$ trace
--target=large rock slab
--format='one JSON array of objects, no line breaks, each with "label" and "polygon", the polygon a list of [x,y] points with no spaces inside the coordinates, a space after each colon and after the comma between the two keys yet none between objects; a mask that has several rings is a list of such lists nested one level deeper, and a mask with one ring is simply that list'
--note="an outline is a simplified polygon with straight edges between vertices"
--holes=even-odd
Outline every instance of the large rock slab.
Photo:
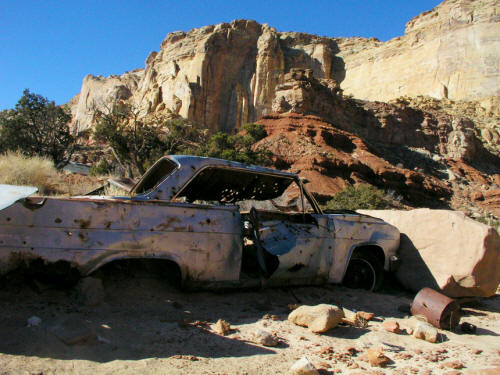
[{"label": "large rock slab", "polygon": [[448,210],[417,209],[409,211],[387,210],[359,210],[359,212],[380,218],[397,227],[401,233],[401,241],[400,250],[401,266],[395,274],[399,281],[408,288],[416,292],[424,287],[428,287],[439,290],[444,294],[453,298],[471,296],[478,296],[485,297],[494,295],[500,281],[500,238],[498,234],[493,228],[469,218],[460,212]]}]

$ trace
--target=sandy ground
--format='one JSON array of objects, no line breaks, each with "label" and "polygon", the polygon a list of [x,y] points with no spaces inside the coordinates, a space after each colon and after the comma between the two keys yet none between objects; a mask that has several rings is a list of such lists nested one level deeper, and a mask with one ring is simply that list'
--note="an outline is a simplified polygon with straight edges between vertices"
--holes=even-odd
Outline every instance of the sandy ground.
[{"label": "sandy ground", "polygon": [[[442,342],[434,344],[416,339],[409,335],[386,332],[382,327],[383,319],[396,318],[403,328],[408,320],[397,307],[411,302],[413,295],[399,289],[386,287],[382,293],[373,293],[334,286],[266,289],[253,291],[183,293],[168,285],[163,280],[142,278],[105,280],[105,298],[98,306],[88,307],[81,303],[81,295],[75,290],[38,290],[25,284],[3,283],[0,292],[0,374],[277,374],[287,374],[295,361],[305,355],[324,374],[466,374],[475,369],[500,368],[500,295],[479,301],[464,309],[462,320],[478,325],[477,334],[464,334],[442,331]],[[349,309],[373,312],[376,318],[364,329],[345,325],[336,327],[325,334],[318,335],[287,321],[290,303],[314,305],[321,303],[335,304]],[[384,369],[372,367],[361,358],[368,348],[380,348],[393,362]],[[252,334],[259,327],[279,336],[280,344],[276,347],[267,347],[253,343]],[[61,327],[83,337],[93,331],[89,340],[70,345],[62,342]],[[215,333],[213,325],[220,317],[230,323],[233,331],[225,337]],[[40,324],[29,327],[27,321],[32,315],[41,318]],[[360,353],[348,352],[348,348],[356,348]]]}]

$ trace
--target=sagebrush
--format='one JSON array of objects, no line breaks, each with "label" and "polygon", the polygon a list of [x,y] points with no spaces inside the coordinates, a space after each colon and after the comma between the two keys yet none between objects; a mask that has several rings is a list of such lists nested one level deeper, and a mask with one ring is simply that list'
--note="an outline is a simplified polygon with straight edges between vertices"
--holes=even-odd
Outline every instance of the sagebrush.
[{"label": "sagebrush", "polygon": [[357,186],[350,186],[347,188],[334,195],[334,197],[325,204],[323,208],[327,210],[340,210],[344,209],[346,210],[369,209],[383,209],[393,207],[392,202],[386,198],[384,191],[373,186],[365,184]]},{"label": "sagebrush", "polygon": [[51,159],[40,157],[28,157],[19,152],[8,152],[0,155],[0,183],[12,185],[34,186],[38,188],[40,194],[48,194],[53,192],[53,181],[57,178],[58,173]]}]

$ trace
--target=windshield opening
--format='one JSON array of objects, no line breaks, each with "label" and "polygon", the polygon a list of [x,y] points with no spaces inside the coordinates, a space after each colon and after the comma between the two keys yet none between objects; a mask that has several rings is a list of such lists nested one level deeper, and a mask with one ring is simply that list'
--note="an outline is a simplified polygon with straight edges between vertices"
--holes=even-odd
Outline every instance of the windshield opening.
[{"label": "windshield opening", "polygon": [[149,192],[159,185],[167,177],[175,170],[177,166],[174,162],[167,158],[162,158],[152,166],[144,175],[133,190],[133,195],[145,194]]}]

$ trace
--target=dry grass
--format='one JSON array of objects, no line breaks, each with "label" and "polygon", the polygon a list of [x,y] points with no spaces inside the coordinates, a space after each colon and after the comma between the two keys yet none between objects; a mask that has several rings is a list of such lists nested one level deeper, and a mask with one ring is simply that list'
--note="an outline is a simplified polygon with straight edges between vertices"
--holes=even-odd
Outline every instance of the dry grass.
[{"label": "dry grass", "polygon": [[18,152],[10,152],[0,155],[0,183],[4,184],[30,186],[36,186],[39,190],[39,194],[49,194],[54,193],[53,181],[58,178],[58,173],[51,160],[39,157],[27,157]]}]

